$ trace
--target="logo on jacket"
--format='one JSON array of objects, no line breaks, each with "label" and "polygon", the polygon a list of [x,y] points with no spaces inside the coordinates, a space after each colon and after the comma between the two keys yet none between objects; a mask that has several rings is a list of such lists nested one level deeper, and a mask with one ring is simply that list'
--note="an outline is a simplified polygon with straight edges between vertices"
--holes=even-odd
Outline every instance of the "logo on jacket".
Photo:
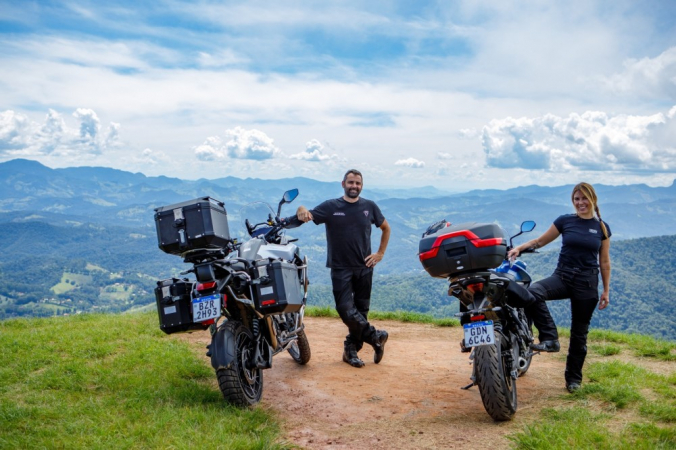
[{"label": "logo on jacket", "polygon": [[369,211],[363,211],[364,214],[367,218],[369,214]]},{"label": "logo on jacket", "polygon": [[597,234],[597,230],[593,229],[589,229],[589,232],[595,234]]},{"label": "logo on jacket", "polygon": [[343,212],[334,212],[334,214],[332,215],[337,216],[345,216],[345,213]]}]

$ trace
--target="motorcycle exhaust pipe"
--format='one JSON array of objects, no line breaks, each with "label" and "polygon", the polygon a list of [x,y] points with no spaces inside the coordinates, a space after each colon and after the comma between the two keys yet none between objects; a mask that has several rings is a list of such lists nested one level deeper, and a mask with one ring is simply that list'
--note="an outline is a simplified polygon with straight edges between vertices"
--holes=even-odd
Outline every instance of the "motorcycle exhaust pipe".
[{"label": "motorcycle exhaust pipe", "polygon": [[523,370],[527,366],[528,362],[525,358],[521,357],[519,357],[518,360],[518,364],[519,370]]}]

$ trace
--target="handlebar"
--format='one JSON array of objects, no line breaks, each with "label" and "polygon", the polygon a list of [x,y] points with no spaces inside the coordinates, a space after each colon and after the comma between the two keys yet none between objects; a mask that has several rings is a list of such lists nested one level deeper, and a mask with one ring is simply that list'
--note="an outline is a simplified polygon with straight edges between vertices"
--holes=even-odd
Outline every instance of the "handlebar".
[{"label": "handlebar", "polygon": [[285,218],[281,218],[280,221],[282,228],[289,229],[295,228],[301,226],[304,222],[298,219],[297,215],[293,215]]}]

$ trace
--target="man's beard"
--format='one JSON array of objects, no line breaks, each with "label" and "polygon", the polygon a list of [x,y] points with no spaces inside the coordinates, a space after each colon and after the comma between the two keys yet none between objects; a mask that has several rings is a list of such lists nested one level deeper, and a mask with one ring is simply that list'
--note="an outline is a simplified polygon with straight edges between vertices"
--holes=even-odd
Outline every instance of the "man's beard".
[{"label": "man's beard", "polygon": [[352,199],[360,197],[359,196],[361,191],[360,189],[352,188],[345,188],[345,194],[347,197]]}]

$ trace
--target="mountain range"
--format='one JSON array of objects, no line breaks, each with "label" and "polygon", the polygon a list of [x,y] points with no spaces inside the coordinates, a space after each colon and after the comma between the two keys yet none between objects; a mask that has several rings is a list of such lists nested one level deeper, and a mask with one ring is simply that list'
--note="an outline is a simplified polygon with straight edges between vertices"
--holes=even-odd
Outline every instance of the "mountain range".
[{"label": "mountain range", "polygon": [[[179,258],[162,253],[157,247],[153,208],[208,195],[225,202],[232,234],[242,238],[243,205],[262,200],[275,206],[286,189],[299,188],[299,199],[283,209],[283,215],[292,215],[299,203],[309,207],[342,194],[339,181],[328,183],[305,178],[266,180],[230,176],[213,180],[186,180],[164,177],[153,177],[102,167],[51,169],[35,161],[21,159],[0,163],[0,221],[5,232],[0,240],[0,316],[60,314],[91,310],[121,311],[153,303],[154,280],[175,276],[186,267]],[[447,193],[432,187],[392,190],[373,188],[366,184],[362,196],[376,200],[393,229],[387,254],[375,273],[374,306],[381,309],[408,309],[439,315],[450,315],[457,306],[449,303],[443,281],[432,279],[422,269],[417,257],[420,235],[430,223],[444,218],[454,223],[473,222],[496,222],[512,235],[526,218],[538,222],[534,236],[544,231],[558,215],[573,212],[569,197],[573,185],[553,187],[527,186],[504,190],[474,190],[463,193]],[[613,232],[611,251],[617,276],[613,276],[613,289],[644,314],[662,313],[676,294],[669,286],[675,272],[664,255],[675,255],[671,238],[645,238],[676,234],[676,183],[667,187],[595,185],[603,217]],[[324,228],[308,224],[290,231],[311,261],[311,276],[316,304],[331,304],[329,273],[324,266],[326,255]],[[647,329],[629,310],[621,309],[599,326],[636,331]],[[533,255],[536,278],[547,275],[554,265],[558,242],[551,243],[541,255]],[[562,301],[552,306],[558,322],[566,324],[566,311]],[[674,324],[666,320],[653,334],[674,339],[676,332],[663,331]],[[373,231],[373,246],[377,247],[380,233]],[[651,291],[647,286],[660,286],[660,291]]]}]

